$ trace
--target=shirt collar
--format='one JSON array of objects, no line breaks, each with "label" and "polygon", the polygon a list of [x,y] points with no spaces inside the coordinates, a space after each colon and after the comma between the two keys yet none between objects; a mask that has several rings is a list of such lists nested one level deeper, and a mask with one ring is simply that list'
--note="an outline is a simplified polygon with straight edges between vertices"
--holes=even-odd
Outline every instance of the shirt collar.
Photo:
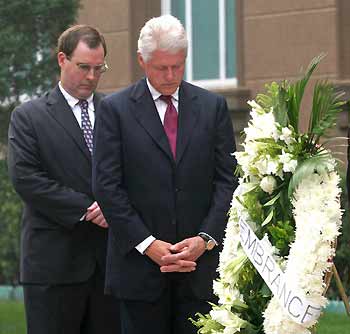
[{"label": "shirt collar", "polygon": [[[72,109],[78,104],[79,101],[80,100],[70,95],[63,87],[60,80],[59,84],[59,88],[67,102]],[[89,104],[89,109],[90,109],[94,110],[93,97],[95,95],[91,94],[91,96],[86,99]]]},{"label": "shirt collar", "polygon": [[[148,79],[149,78],[146,78],[146,82],[151,94],[154,101],[158,99],[162,94],[159,92],[153,87]],[[179,86],[173,94],[172,93],[172,98],[173,98],[177,101],[178,101],[179,91]]]}]

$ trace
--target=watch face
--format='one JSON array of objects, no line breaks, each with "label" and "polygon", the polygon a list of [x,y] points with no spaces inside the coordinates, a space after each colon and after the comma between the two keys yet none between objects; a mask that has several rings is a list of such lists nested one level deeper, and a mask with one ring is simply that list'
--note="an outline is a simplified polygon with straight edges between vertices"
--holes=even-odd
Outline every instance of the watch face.
[{"label": "watch face", "polygon": [[215,242],[212,240],[208,240],[207,244],[206,245],[206,249],[210,251],[211,250],[215,247]]}]

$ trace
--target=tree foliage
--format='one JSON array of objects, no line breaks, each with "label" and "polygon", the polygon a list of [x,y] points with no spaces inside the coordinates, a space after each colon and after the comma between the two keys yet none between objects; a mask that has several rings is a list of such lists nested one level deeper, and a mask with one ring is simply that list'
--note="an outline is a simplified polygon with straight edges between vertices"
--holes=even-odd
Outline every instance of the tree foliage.
[{"label": "tree foliage", "polygon": [[15,284],[18,280],[19,258],[20,220],[22,209],[21,201],[14,191],[8,179],[6,164],[2,159],[7,141],[7,130],[11,111],[21,100],[39,95],[53,86],[59,74],[55,53],[55,49],[58,36],[67,28],[74,23],[80,4],[80,0],[0,0],[0,108],[0,230],[0,284]]},{"label": "tree foliage", "polygon": [[22,96],[27,96],[31,97],[39,94],[51,87],[56,78],[58,73],[54,50],[59,34],[74,22],[76,17],[80,0],[0,0],[0,49],[2,55],[0,59],[0,103],[6,101],[14,101],[18,102]]}]

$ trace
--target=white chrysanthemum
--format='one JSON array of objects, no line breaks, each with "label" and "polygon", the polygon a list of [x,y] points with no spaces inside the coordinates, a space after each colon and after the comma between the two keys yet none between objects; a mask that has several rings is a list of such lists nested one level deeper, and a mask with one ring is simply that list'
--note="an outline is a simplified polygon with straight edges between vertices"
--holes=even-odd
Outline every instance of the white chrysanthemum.
[{"label": "white chrysanthemum", "polygon": [[[289,284],[302,290],[308,297],[313,302],[321,307],[325,306],[327,299],[323,296],[324,288],[323,278],[326,271],[332,264],[327,260],[333,256],[335,252],[332,243],[338,235],[341,222],[341,213],[339,197],[340,191],[338,186],[339,178],[334,171],[330,174],[321,175],[315,174],[311,175],[300,182],[294,194],[293,207],[294,218],[296,223],[296,233],[295,240],[290,249],[285,274]],[[301,325],[294,322],[285,314],[276,297],[273,297],[264,313],[264,329],[266,334],[282,334],[303,333],[308,334],[311,332],[307,328],[313,325],[317,320]],[[331,191],[324,191],[328,189]]]},{"label": "white chrysanthemum", "polygon": [[272,298],[267,308],[264,313],[265,320],[264,323],[264,330],[266,334],[312,334],[307,328],[292,321],[288,316],[284,314],[279,304],[277,299]]},{"label": "white chrysanthemum", "polygon": [[[220,255],[218,270],[220,278],[213,283],[214,292],[219,298],[219,307],[215,307],[210,313],[211,318],[221,323],[225,329],[219,333],[233,334],[238,332],[240,325],[245,322],[229,310],[235,300],[244,303],[244,297],[238,289],[240,272],[248,260],[240,244],[239,220],[243,219],[255,231],[257,227],[250,217],[247,209],[241,202],[245,200],[242,195],[259,186],[266,192],[271,194],[277,183],[275,177],[285,180],[285,173],[294,173],[298,164],[298,157],[290,153],[294,151],[294,144],[302,143],[302,139],[295,136],[292,128],[282,127],[275,121],[273,110],[264,110],[256,101],[247,101],[252,109],[250,113],[251,119],[248,125],[244,130],[246,137],[243,145],[244,151],[234,153],[235,157],[243,172],[242,177],[232,199],[229,219],[226,230],[223,249]],[[340,190],[338,186],[340,179],[334,171],[335,161],[330,159],[325,170],[323,166],[318,172],[307,177],[301,181],[293,195],[293,213],[296,224],[295,239],[290,248],[290,252],[287,259],[278,257],[276,250],[271,244],[266,235],[262,240],[266,245],[283,271],[288,285],[305,293],[311,302],[322,307],[326,304],[326,298],[322,295],[324,288],[323,278],[326,271],[330,269],[331,263],[327,260],[335,255],[335,251],[332,243],[339,234],[342,213],[340,207],[339,198]],[[310,334],[308,328],[312,323],[301,325],[294,322],[284,312],[277,299],[273,297],[264,313],[264,333],[269,334]],[[270,145],[271,140],[275,141],[275,145]],[[268,139],[263,141],[258,139]]]}]

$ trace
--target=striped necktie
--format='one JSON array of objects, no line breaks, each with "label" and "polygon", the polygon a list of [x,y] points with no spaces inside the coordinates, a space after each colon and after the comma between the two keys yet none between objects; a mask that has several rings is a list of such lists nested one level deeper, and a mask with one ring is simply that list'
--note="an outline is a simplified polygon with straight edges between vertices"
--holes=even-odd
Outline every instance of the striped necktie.
[{"label": "striped necktie", "polygon": [[92,155],[93,145],[93,131],[89,116],[88,109],[88,104],[87,100],[86,100],[81,99],[78,103],[81,109],[81,126],[83,133],[85,141],[90,152]]}]

